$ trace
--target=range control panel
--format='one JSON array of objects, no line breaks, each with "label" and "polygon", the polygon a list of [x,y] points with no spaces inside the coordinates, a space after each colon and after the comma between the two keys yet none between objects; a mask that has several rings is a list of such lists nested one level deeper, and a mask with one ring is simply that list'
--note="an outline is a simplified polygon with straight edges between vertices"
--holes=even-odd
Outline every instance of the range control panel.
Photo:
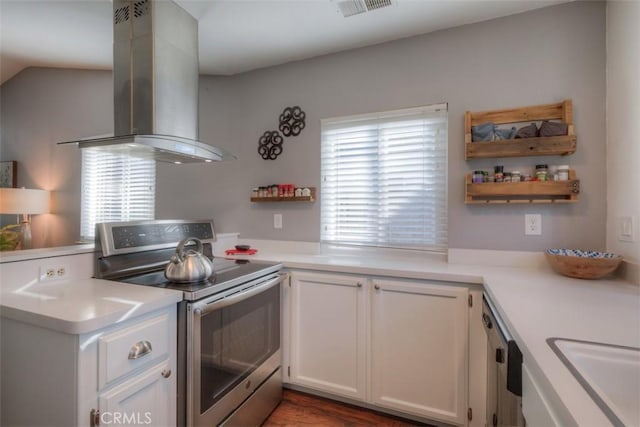
[{"label": "range control panel", "polygon": [[212,221],[190,221],[182,220],[178,221],[157,220],[153,221],[145,221],[99,224],[97,231],[102,243],[102,248],[106,255],[117,253],[136,252],[164,247],[176,246],[181,240],[191,237],[197,238],[204,242],[208,241],[215,242],[215,235]]}]

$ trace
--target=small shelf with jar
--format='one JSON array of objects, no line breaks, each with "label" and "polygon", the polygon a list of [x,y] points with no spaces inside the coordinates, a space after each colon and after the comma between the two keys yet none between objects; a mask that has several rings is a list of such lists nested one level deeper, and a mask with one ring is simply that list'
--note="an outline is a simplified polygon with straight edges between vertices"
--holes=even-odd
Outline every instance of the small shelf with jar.
[{"label": "small shelf with jar", "polygon": [[262,187],[252,190],[250,201],[259,203],[264,202],[315,202],[316,198],[316,187],[300,187],[291,189],[287,188],[283,191],[275,191],[279,187],[276,185],[276,189],[273,189],[274,186]]},{"label": "small shelf with jar", "polygon": [[542,181],[536,180],[516,182],[482,182],[474,181],[474,174],[467,174],[465,180],[465,204],[508,204],[531,203],[577,203],[580,189],[580,184],[573,170],[568,170],[568,180]]},{"label": "small shelf with jar", "polygon": [[[465,116],[465,159],[482,158],[514,157],[533,156],[566,155],[574,153],[577,147],[577,140],[572,115],[572,100],[567,100],[557,103],[518,108],[478,112],[466,111]],[[566,135],[544,136],[533,136],[522,138],[504,139],[489,141],[473,141],[472,127],[490,123],[497,125],[546,121],[554,120],[558,123],[566,125]]]}]

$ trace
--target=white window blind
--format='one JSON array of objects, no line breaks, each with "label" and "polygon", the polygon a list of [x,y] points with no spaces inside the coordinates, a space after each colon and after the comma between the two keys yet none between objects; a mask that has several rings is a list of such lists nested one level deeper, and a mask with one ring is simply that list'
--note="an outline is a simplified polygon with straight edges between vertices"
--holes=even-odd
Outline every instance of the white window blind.
[{"label": "white window blind", "polygon": [[322,121],[321,171],[322,175],[321,198],[321,241],[332,243],[444,251],[447,247],[447,104],[325,120]]},{"label": "white window blind", "polygon": [[155,212],[155,164],[154,160],[142,159],[90,149],[82,149],[82,190],[81,213],[81,239],[93,239],[95,235],[95,223],[105,222],[153,219]]}]

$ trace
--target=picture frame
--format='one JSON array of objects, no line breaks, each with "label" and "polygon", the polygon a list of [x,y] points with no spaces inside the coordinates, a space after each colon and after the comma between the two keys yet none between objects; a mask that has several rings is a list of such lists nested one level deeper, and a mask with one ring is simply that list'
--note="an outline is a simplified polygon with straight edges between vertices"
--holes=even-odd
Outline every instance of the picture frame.
[{"label": "picture frame", "polygon": [[5,188],[17,188],[17,161],[2,161],[0,164],[0,187]]}]

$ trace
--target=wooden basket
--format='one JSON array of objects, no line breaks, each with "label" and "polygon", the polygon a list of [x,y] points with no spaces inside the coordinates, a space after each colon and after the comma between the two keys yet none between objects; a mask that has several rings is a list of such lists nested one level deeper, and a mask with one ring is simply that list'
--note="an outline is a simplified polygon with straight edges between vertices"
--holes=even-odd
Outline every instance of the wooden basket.
[{"label": "wooden basket", "polygon": [[599,279],[613,272],[618,267],[623,257],[617,256],[610,258],[593,258],[577,256],[552,254],[548,252],[544,252],[546,257],[553,270],[560,274],[570,277],[582,279]]}]

